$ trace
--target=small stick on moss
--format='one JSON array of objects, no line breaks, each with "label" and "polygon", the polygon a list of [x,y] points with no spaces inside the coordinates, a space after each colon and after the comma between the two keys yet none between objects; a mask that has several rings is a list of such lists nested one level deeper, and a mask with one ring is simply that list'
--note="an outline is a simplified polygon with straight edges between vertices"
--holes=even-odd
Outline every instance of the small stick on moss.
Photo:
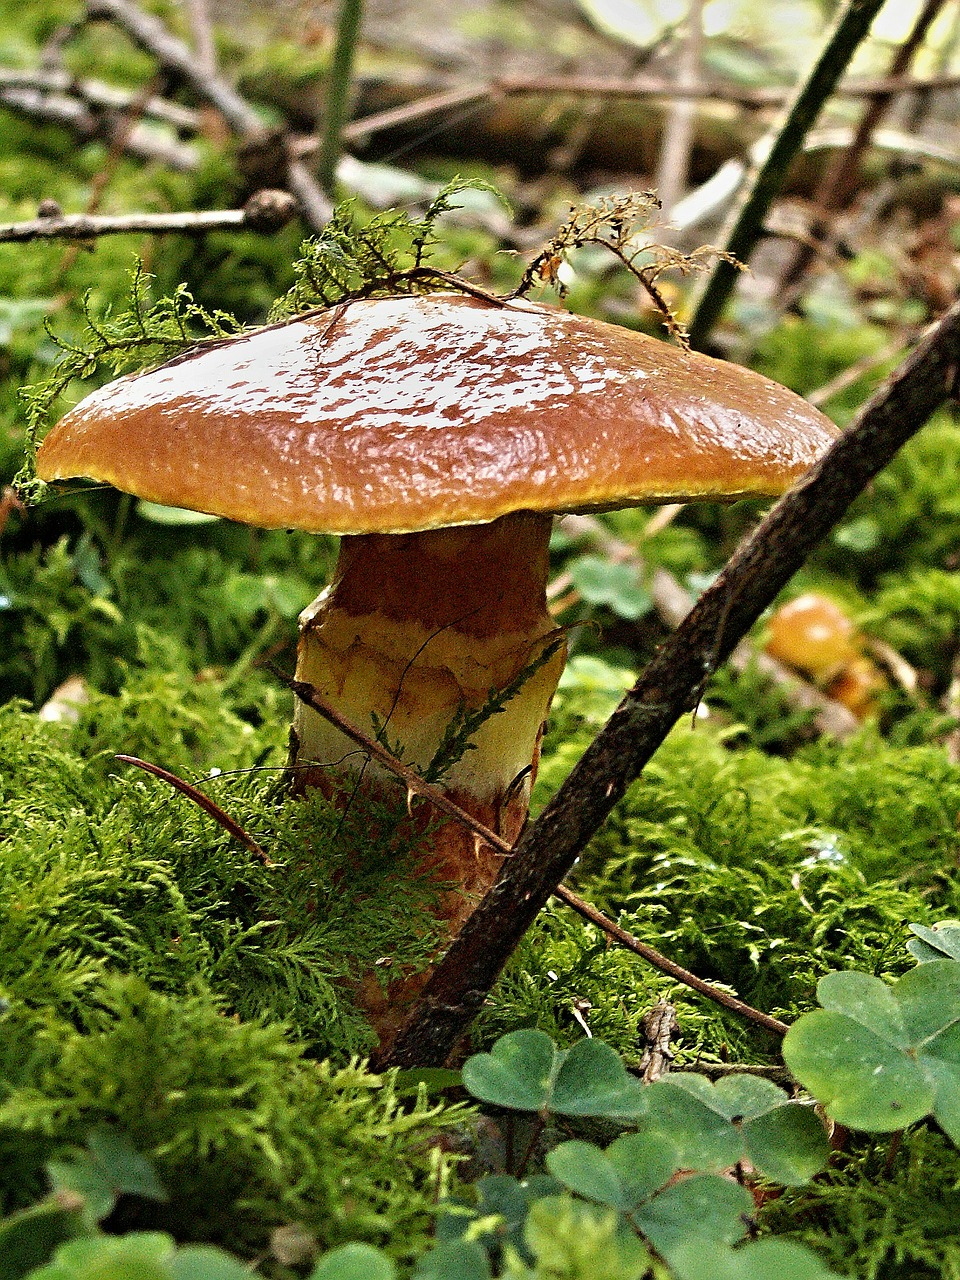
[{"label": "small stick on moss", "polygon": [[[404,765],[379,743],[355,726],[322,697],[312,684],[291,678],[271,664],[265,664],[268,670],[308,706],[328,721],[406,785],[409,794],[417,794],[465,826],[481,839],[506,857],[512,856],[513,847],[447,797],[442,791],[423,780],[415,771]],[[611,937],[658,969],[706,997],[780,1035],[788,1030],[787,1025],[754,1008],[727,992],[712,985],[642,942],[562,883],[554,889],[555,896]]]},{"label": "small stick on moss", "polygon": [[646,1044],[638,1068],[643,1082],[648,1084],[660,1079],[670,1071],[674,1056],[671,1046],[672,1035],[679,1029],[675,1007],[666,1000],[660,1000],[644,1015],[641,1021]]},{"label": "small stick on moss", "polygon": [[168,770],[134,756],[118,754],[114,758],[119,761],[133,765],[161,779],[186,796],[212,817],[223,828],[263,862],[265,867],[275,867],[275,863],[253,837],[248,834],[236,821],[227,814],[211,799],[196,788]]},{"label": "small stick on moss", "polygon": [[143,213],[114,216],[86,214],[44,216],[16,223],[0,224],[0,243],[13,242],[18,243],[42,239],[85,240],[107,235],[136,233],[199,236],[218,230],[246,229],[268,234],[278,230],[292,220],[299,209],[295,197],[284,191],[259,191],[241,209],[172,213]]}]

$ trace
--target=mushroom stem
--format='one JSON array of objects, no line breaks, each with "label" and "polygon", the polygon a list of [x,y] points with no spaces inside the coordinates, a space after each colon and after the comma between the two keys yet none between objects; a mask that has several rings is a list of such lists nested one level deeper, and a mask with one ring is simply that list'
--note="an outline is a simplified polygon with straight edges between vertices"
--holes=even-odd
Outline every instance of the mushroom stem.
[{"label": "mushroom stem", "polygon": [[[347,719],[396,750],[406,764],[429,776],[449,727],[464,713],[475,712],[534,667],[515,693],[469,738],[469,747],[442,772],[437,784],[462,808],[511,843],[525,822],[545,718],[564,663],[563,645],[538,667],[536,663],[557,633],[545,602],[551,517],[522,511],[485,524],[416,533],[344,537],[333,583],[302,615],[297,678],[310,684]],[[445,932],[454,937],[496,877],[503,856],[431,806],[430,825],[417,871],[441,887],[436,911]],[[293,720],[292,785],[296,792],[316,785],[332,795],[347,777],[361,773],[363,788],[374,795],[396,794],[395,780],[317,713],[299,703]],[[378,983],[365,981],[359,994],[383,1043],[389,1039],[424,977],[406,977],[383,993]]]}]

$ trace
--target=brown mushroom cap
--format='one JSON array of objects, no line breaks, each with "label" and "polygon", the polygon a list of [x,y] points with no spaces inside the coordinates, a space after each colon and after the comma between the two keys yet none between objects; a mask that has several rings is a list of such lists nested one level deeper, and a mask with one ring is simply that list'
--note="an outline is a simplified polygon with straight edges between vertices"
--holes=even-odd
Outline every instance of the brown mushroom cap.
[{"label": "brown mushroom cap", "polygon": [[39,451],[38,472],[45,481],[83,475],[155,502],[208,512],[255,525],[344,534],[411,532],[451,525],[490,522],[511,511],[584,511],[655,502],[771,495],[782,492],[820,456],[837,433],[832,423],[798,396],[756,373],[611,325],[531,303],[494,304],[453,294],[360,301],[202,349],[149,372],[119,379],[88,396],[52,430]]}]

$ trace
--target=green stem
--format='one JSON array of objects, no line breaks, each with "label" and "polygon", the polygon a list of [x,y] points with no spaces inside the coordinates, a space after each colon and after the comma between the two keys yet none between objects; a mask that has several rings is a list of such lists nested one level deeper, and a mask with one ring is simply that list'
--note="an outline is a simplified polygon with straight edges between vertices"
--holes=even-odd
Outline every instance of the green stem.
[{"label": "green stem", "polygon": [[[760,165],[734,210],[723,248],[741,263],[747,262],[762,234],[766,215],[820,110],[832,93],[858,47],[865,37],[884,0],[847,0],[806,82],[802,84],[788,110],[767,158]],[[738,274],[737,268],[724,260],[718,260],[700,295],[689,328],[690,344],[696,349],[702,349],[729,298]]]},{"label": "green stem", "polygon": [[341,150],[341,133],[347,118],[355,51],[362,18],[363,0],[342,0],[339,13],[336,39],[330,71],[326,102],[324,128],[317,174],[321,187],[328,197],[335,200],[336,170]]}]

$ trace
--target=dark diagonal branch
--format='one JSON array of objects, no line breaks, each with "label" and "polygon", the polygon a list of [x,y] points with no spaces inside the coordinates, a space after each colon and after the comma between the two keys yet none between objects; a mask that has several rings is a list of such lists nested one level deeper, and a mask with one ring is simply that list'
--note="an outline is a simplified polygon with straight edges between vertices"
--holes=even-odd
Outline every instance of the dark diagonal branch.
[{"label": "dark diagonal branch", "polygon": [[543,905],[680,716],[696,706],[708,678],[863,489],[940,404],[955,394],[960,358],[960,302],[926,333],[913,353],[866,404],[854,424],[804,480],[782,499],[741,547],[680,627],[662,647],[534,825],[521,838],[495,884],[440,962],[396,1041],[387,1065],[442,1064],[481,1005],[505,963]]},{"label": "dark diagonal branch", "polygon": [[[771,205],[782,187],[791,164],[799,152],[822,107],[834,91],[854,53],[868,33],[873,20],[883,4],[883,0],[847,0],[811,72],[796,94],[777,133],[767,158],[758,167],[733,213],[722,246],[728,256],[745,264],[763,233],[764,222]],[[737,268],[727,259],[718,259],[700,294],[690,325],[690,341],[695,348],[701,349],[728,301],[736,280]]]}]

